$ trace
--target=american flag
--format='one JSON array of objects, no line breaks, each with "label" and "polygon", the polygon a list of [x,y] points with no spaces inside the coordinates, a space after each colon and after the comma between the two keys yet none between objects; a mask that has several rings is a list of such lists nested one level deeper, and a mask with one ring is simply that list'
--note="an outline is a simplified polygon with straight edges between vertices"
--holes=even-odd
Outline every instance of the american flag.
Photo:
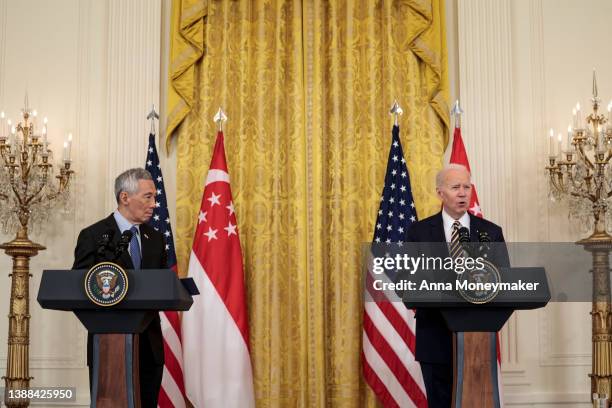
[{"label": "american flag", "polygon": [[[415,320],[414,311],[409,309],[401,302],[384,299],[382,292],[370,293],[369,298],[377,301],[366,301],[364,308],[362,359],[365,380],[385,407],[411,407],[426,408],[427,404],[425,388],[419,364],[415,359]],[[399,136],[399,126],[393,126],[392,140],[383,190],[374,233],[374,243],[401,245],[406,240],[406,232],[417,219],[416,211],[411,190],[410,179]]]},{"label": "american flag", "polygon": [[[158,400],[158,407],[162,408],[185,407],[185,394],[182,363],[182,346],[179,314],[174,311],[162,311],[160,315],[164,346],[165,360],[161,387]],[[145,168],[151,173],[156,189],[156,203],[152,218],[148,224],[163,234],[165,241],[165,249],[167,253],[168,267],[172,269],[177,273],[177,263],[168,209],[161,168],[155,142],[155,134],[150,134]]]}]

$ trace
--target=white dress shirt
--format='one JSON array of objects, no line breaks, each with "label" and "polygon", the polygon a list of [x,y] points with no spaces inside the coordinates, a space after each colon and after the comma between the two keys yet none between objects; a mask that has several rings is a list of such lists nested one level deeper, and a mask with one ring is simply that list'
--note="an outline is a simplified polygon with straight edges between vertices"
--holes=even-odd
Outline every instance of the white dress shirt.
[{"label": "white dress shirt", "polygon": [[[452,217],[443,209],[442,212],[443,225],[446,242],[451,243],[452,229],[453,224],[456,220]],[[462,227],[470,229],[470,220],[469,213],[465,212],[457,221],[459,221]]]}]

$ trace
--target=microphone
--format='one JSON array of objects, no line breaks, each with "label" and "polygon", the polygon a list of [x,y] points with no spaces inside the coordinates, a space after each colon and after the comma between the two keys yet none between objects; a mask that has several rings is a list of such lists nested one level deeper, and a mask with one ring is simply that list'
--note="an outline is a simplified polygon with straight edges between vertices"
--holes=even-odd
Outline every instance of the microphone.
[{"label": "microphone", "polygon": [[134,233],[130,230],[125,230],[122,234],[116,248],[115,253],[115,261],[118,260],[122,253],[126,251],[129,245],[131,239]]},{"label": "microphone", "polygon": [[488,258],[488,254],[491,248],[490,242],[491,243],[492,242],[490,237],[488,233],[483,231],[479,231],[478,233],[480,245],[478,251],[484,258]]},{"label": "microphone", "polygon": [[463,243],[468,242],[470,242],[470,234],[469,230],[465,227],[461,227],[458,232],[459,236],[459,242]]},{"label": "microphone", "polygon": [[115,231],[112,229],[108,229],[102,234],[100,239],[98,242],[98,248],[96,254],[99,261],[106,259],[105,252],[109,249],[109,245],[114,235]]},{"label": "microphone", "polygon": [[474,257],[474,247],[471,242],[470,233],[469,229],[465,227],[461,227],[458,231],[459,239],[460,244],[463,249],[465,254],[466,254],[470,257]]}]

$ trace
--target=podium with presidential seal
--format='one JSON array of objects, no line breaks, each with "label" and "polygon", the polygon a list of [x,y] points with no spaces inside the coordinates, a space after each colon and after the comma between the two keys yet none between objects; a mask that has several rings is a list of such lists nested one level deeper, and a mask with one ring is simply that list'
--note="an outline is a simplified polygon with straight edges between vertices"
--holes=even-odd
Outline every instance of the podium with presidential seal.
[{"label": "podium with presidential seal", "polygon": [[92,405],[98,408],[109,407],[140,407],[138,336],[161,311],[188,311],[193,302],[191,295],[198,294],[193,281],[183,283],[171,269],[126,270],[112,262],[100,262],[88,270],[44,270],[37,299],[42,308],[55,310],[72,311],[86,328],[88,332],[93,334],[93,362],[91,384],[91,397]]},{"label": "podium with presidential seal", "polygon": [[537,309],[545,306],[551,298],[548,282],[544,268],[539,267],[521,268],[499,268],[485,260],[483,267],[468,270],[459,275],[445,271],[431,271],[426,280],[427,290],[404,292],[403,301],[409,308],[435,308],[440,310],[448,328],[453,334],[453,389],[452,408],[480,407],[485,408],[501,408],[501,403],[498,382],[497,360],[498,348],[496,334],[503,326],[515,310]]}]

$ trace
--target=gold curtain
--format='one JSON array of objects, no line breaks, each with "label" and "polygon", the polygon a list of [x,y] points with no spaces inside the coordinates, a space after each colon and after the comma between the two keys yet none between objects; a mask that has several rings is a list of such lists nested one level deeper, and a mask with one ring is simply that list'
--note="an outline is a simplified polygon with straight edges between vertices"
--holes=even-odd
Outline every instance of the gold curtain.
[{"label": "gold curtain", "polygon": [[257,404],[262,407],[309,406],[373,406],[377,403],[363,381],[360,367],[362,303],[360,264],[361,243],[371,240],[390,144],[392,119],[387,112],[396,97],[406,113],[400,119],[401,137],[410,172],[415,202],[420,218],[439,210],[433,187],[447,141],[448,91],[443,0],[376,1],[372,0],[248,0],[175,0],[173,5],[167,134],[177,138],[177,218],[176,239],[180,270],[185,273],[203,187],[215,138],[214,114],[221,105],[230,117],[225,127],[227,157],[244,256],[251,334],[251,348]]}]

